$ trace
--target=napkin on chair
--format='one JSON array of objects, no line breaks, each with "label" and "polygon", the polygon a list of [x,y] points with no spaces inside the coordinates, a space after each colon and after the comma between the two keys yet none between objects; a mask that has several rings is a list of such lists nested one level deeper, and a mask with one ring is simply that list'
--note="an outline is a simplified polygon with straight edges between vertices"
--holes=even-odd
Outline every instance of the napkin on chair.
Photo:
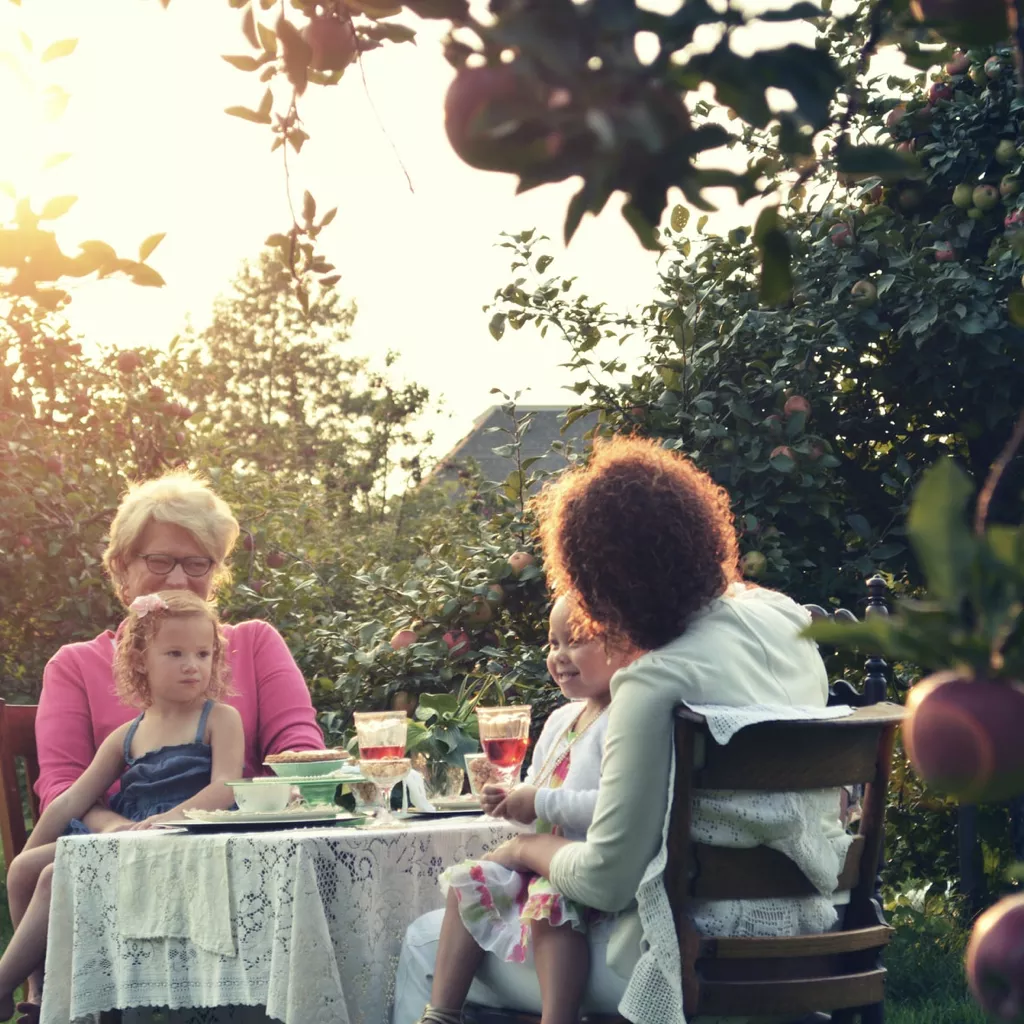
[{"label": "napkin on chair", "polygon": [[413,769],[406,778],[405,785],[407,789],[409,801],[416,809],[427,812],[432,812],[436,809],[429,800],[426,791],[425,781],[421,773]]},{"label": "napkin on chair", "polygon": [[232,928],[226,841],[224,837],[165,835],[143,832],[129,837],[121,837],[119,844],[119,880],[117,918],[118,932],[125,939],[186,939],[206,951],[230,957],[238,956]]}]

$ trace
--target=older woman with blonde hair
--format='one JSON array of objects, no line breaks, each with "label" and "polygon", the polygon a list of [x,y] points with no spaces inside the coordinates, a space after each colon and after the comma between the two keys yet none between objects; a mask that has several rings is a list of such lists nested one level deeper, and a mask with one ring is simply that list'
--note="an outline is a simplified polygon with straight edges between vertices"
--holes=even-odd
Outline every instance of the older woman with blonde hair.
[{"label": "older woman with blonde hair", "polygon": [[[130,487],[114,518],[104,562],[119,598],[126,607],[138,596],[168,590],[188,590],[207,600],[230,575],[225,563],[239,535],[239,525],[225,502],[201,479],[189,473],[177,472]],[[36,789],[43,807],[72,784],[88,766],[104,738],[138,713],[118,699],[112,680],[116,633],[107,630],[91,641],[69,644],[58,650],[45,668],[36,729],[40,774]],[[232,694],[226,700],[240,712],[245,733],[245,775],[259,774],[265,755],[283,750],[322,749],[323,740],[305,682],[281,635],[267,622],[250,621],[224,626]],[[90,831],[101,832],[126,828],[132,823],[100,804],[83,819]]]}]

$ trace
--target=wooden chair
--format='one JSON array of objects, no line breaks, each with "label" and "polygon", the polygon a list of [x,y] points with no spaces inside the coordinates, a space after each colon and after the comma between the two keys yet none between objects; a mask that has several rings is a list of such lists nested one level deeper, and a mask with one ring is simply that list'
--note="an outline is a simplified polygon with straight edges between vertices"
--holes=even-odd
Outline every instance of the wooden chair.
[{"label": "wooden chair", "polygon": [[[702,718],[685,708],[676,710],[676,778],[665,876],[680,945],[685,1012],[688,1022],[706,1016],[776,1015],[798,1021],[829,1020],[820,1013],[829,1010],[833,1024],[847,1024],[860,1014],[862,1021],[881,1024],[885,973],[880,955],[891,934],[875,895],[893,743],[905,710],[897,705],[880,704],[858,708],[850,717],[825,721],[769,723],[741,730],[725,748],[714,743]],[[694,792],[718,789],[779,792],[836,787],[848,783],[866,783],[863,816],[839,879],[839,890],[851,892],[841,930],[827,934],[773,938],[718,938],[697,935],[687,910],[691,900],[794,898],[818,892],[791,860],[769,847],[746,849],[718,848],[693,843],[689,835]],[[537,1024],[539,1016],[475,1006],[467,1008],[467,1018],[479,1024]],[[626,1024],[618,1016],[588,1017],[592,1024]]]},{"label": "wooden chair", "polygon": [[0,833],[2,837],[5,862],[8,867],[13,859],[23,848],[27,839],[23,798],[19,784],[16,760],[22,759],[28,787],[27,799],[33,822],[39,818],[39,804],[34,789],[39,773],[35,734],[36,705],[11,705],[0,699]]}]

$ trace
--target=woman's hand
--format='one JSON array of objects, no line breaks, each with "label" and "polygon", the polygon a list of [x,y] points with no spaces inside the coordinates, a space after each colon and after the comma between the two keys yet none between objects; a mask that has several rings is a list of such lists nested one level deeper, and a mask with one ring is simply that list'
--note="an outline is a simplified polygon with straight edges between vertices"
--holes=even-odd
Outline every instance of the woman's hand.
[{"label": "woman's hand", "polygon": [[526,824],[530,824],[536,820],[535,797],[538,789],[531,785],[520,785],[511,791],[492,813],[496,817],[502,817],[514,820]]}]

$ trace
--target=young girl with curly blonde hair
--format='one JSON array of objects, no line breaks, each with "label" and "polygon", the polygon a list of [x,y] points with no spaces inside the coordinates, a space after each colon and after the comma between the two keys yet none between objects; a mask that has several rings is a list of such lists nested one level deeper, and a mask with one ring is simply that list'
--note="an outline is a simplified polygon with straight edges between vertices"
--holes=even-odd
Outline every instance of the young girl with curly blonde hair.
[{"label": "young girl with curly blonde hair", "polygon": [[228,689],[223,636],[213,607],[192,591],[175,590],[141,596],[133,600],[113,658],[116,689],[122,701],[142,707],[140,715],[111,733],[102,743],[93,760],[79,779],[50,803],[33,830],[24,850],[12,863],[8,878],[9,902],[16,931],[0,962],[0,1021],[13,1015],[13,989],[43,963],[50,901],[50,881],[57,839],[66,832],[87,832],[79,820],[120,780],[120,790],[108,801],[111,808],[132,822],[127,828],[143,829],[180,819],[185,808],[220,809],[232,806],[234,793],[224,782],[241,777],[244,761],[244,736],[240,714],[231,706],[218,702]]}]

